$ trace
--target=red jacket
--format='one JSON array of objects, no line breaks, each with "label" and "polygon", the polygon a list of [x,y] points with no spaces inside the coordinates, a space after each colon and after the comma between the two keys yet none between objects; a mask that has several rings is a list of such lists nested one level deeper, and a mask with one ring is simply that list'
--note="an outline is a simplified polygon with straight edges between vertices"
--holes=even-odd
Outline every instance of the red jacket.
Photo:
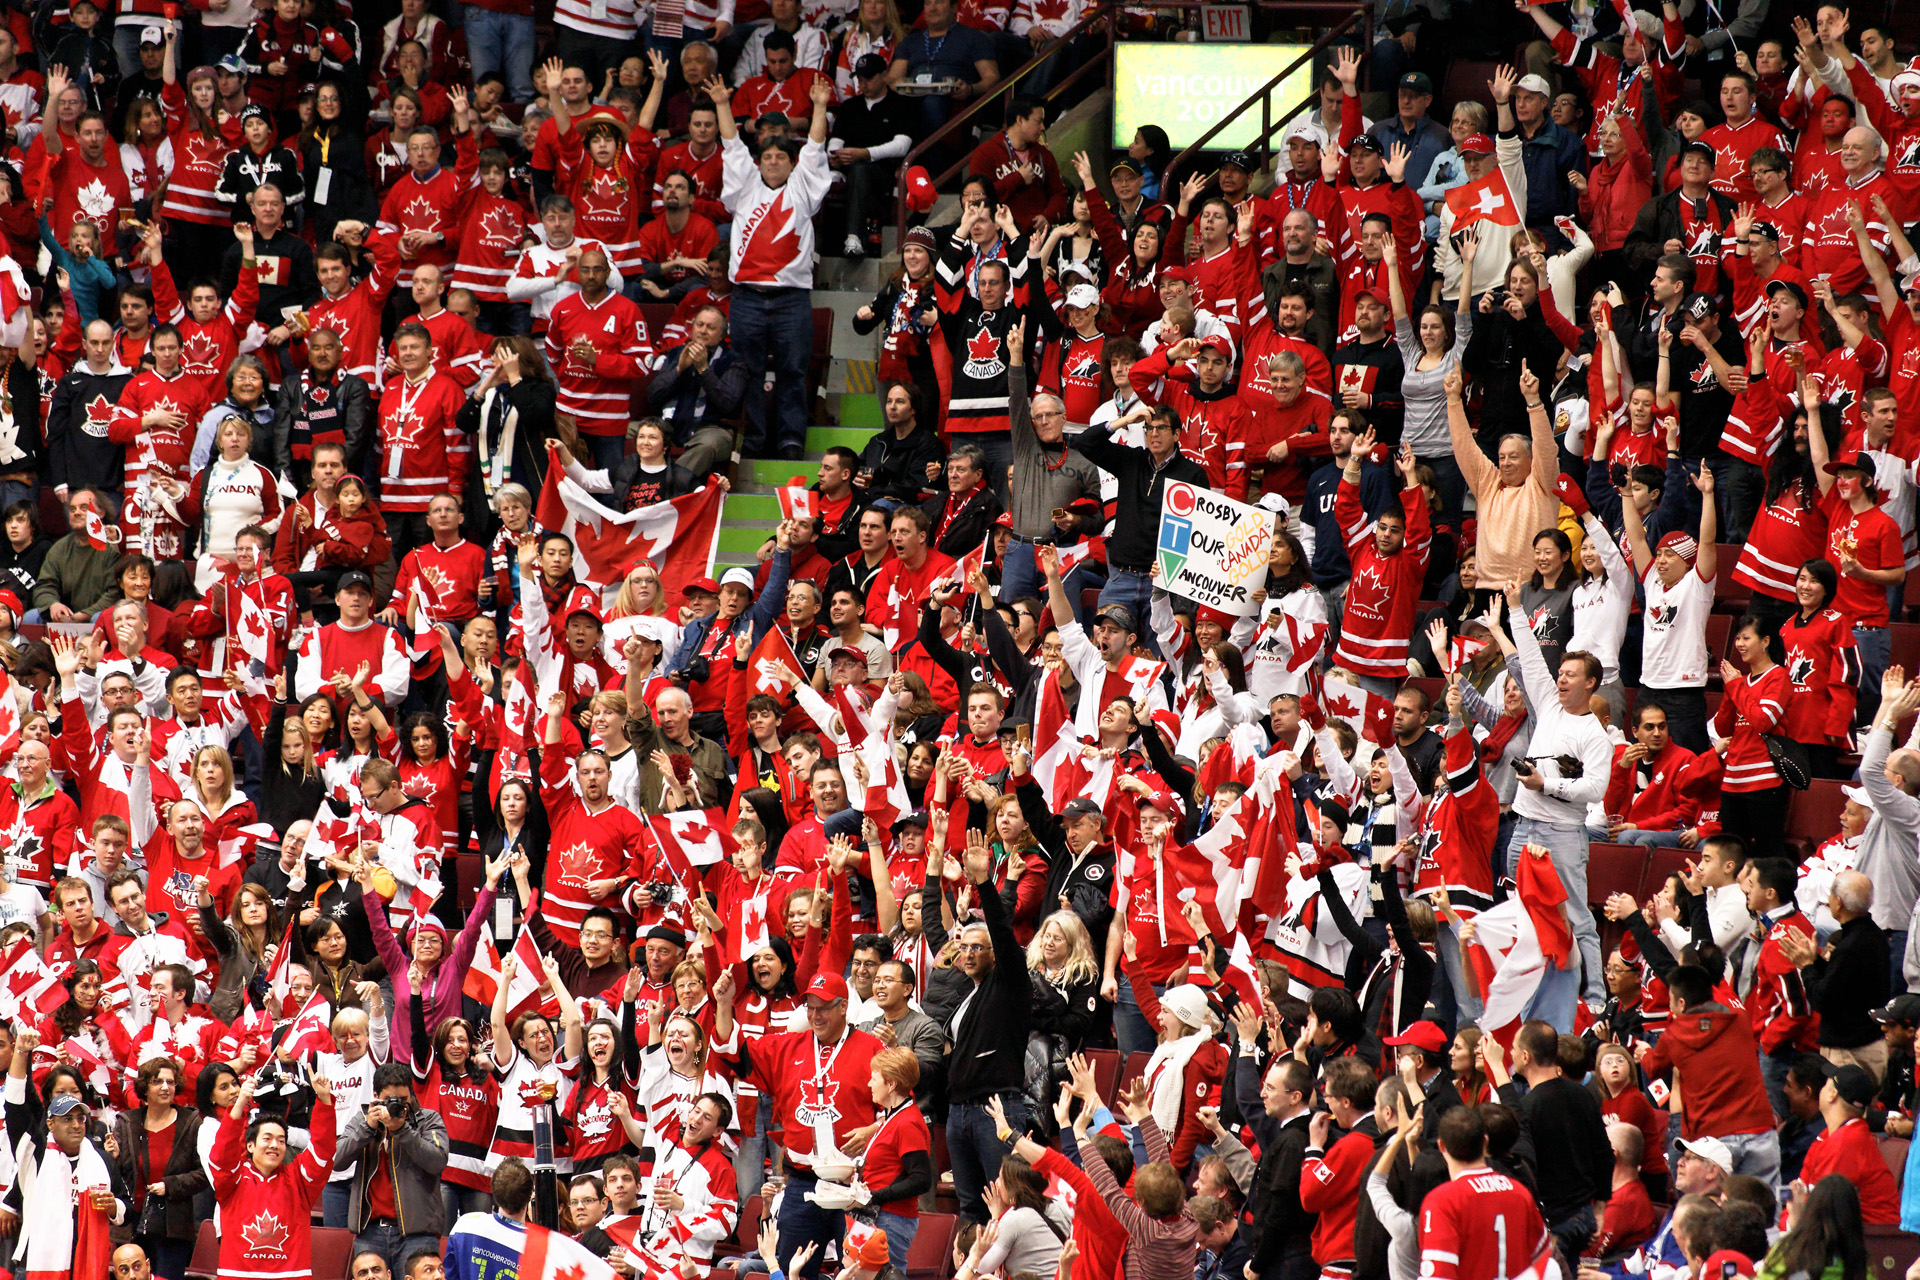
[{"label": "red jacket", "polygon": [[318,1201],[331,1169],[337,1138],[334,1105],[318,1099],[313,1107],[311,1145],[297,1157],[292,1156],[272,1175],[261,1175],[244,1153],[245,1121],[234,1117],[229,1110],[220,1113],[216,1140],[210,1157],[213,1190],[226,1228],[221,1237],[218,1275],[227,1277],[269,1274],[295,1280],[312,1276],[311,1209]]},{"label": "red jacket", "polygon": [[1354,1257],[1354,1224],[1361,1186],[1374,1161],[1374,1144],[1368,1136],[1357,1131],[1344,1134],[1322,1155],[1316,1155],[1310,1146],[1300,1172],[1300,1205],[1306,1212],[1319,1214],[1312,1231],[1311,1244],[1313,1261],[1324,1268],[1336,1262],[1350,1262]]},{"label": "red jacket", "polygon": [[1671,1017],[1664,1033],[1641,1062],[1648,1078],[1673,1072],[1681,1082],[1683,1102],[1682,1136],[1689,1140],[1703,1136],[1769,1132],[1773,1127],[1773,1117],[1759,1069],[1755,1037],[1747,1014],[1718,1003],[1705,1003]]},{"label": "red jacket", "polygon": [[1627,151],[1620,161],[1603,160],[1594,166],[1588,177],[1588,187],[1579,200],[1580,214],[1589,230],[1596,252],[1607,252],[1623,247],[1640,210],[1653,198],[1651,160],[1638,128],[1626,125],[1621,128]]},{"label": "red jacket", "polygon": [[[1037,144],[1023,153],[1013,150],[1004,128],[977,146],[968,157],[968,176],[983,179],[991,185],[998,200],[1010,206],[1016,224],[1024,230],[1040,215],[1057,222],[1065,219],[1070,209],[1067,192],[1053,153],[1046,146]],[[1038,162],[1041,176],[1030,183],[1024,176],[1021,167]]]},{"label": "red jacket", "polygon": [[1760,950],[1746,1002],[1761,1051],[1771,1054],[1786,1050],[1809,1052],[1816,1050],[1819,1014],[1811,1009],[1798,969],[1786,958],[1779,941],[1788,930],[1794,929],[1811,938],[1815,933],[1812,924],[1795,908],[1769,922]]},{"label": "red jacket", "polygon": [[1606,813],[1622,817],[1639,830],[1672,831],[1690,827],[1700,811],[1698,801],[1679,792],[1679,782],[1685,768],[1694,758],[1694,754],[1671,740],[1663,751],[1649,761],[1650,784],[1636,794],[1634,788],[1636,769],[1622,764],[1626,746],[1617,747],[1604,803]]}]

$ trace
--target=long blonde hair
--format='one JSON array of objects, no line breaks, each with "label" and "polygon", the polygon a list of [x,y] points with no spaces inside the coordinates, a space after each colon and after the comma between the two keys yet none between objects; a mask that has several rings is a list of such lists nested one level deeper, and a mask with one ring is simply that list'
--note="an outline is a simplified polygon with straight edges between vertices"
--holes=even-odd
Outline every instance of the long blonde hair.
[{"label": "long blonde hair", "polygon": [[[1084,922],[1076,912],[1060,910],[1052,913],[1042,921],[1027,949],[1027,961],[1029,968],[1061,986],[1094,981],[1099,978],[1100,968],[1094,957],[1089,933]],[[1069,945],[1069,957],[1056,977],[1047,971],[1044,961],[1044,936],[1049,925],[1058,928]]]},{"label": "long blonde hair", "polygon": [[[651,563],[641,560],[623,579],[609,616],[614,618],[636,616],[665,616],[666,610],[665,591],[658,572]],[[633,579],[643,571],[651,576],[655,587],[653,608],[642,610],[633,589]]]},{"label": "long blonde hair", "polygon": [[[198,749],[193,755],[190,773],[190,780],[194,791],[198,794],[210,822],[236,793],[235,771],[231,757],[225,748],[216,744],[208,744]],[[201,789],[200,768],[202,759],[211,758],[222,767],[225,777],[225,789],[220,795],[217,803]]]}]

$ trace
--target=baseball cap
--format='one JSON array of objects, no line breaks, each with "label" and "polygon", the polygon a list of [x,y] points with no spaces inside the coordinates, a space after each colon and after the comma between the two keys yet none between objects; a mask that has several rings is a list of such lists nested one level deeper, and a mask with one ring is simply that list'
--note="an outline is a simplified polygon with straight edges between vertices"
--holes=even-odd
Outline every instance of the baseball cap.
[{"label": "baseball cap", "polygon": [[1517,89],[1534,93],[1551,98],[1554,92],[1551,84],[1542,76],[1538,74],[1529,74],[1521,78],[1516,85]]},{"label": "baseball cap", "polygon": [[994,523],[996,527],[1010,529],[1013,527],[1013,519],[1010,512],[1003,512],[996,518]]},{"label": "baseball cap", "polygon": [[1830,1078],[1837,1094],[1842,1101],[1854,1108],[1864,1110],[1870,1106],[1877,1092],[1873,1077],[1863,1068],[1857,1065],[1847,1064],[1832,1072]]},{"label": "baseball cap", "polygon": [[569,609],[562,620],[563,624],[575,616],[588,616],[598,626],[604,627],[604,618],[600,607],[592,601],[583,600],[582,602]]},{"label": "baseball cap", "polygon": [[1770,240],[1778,242],[1782,236],[1779,230],[1772,222],[1760,220],[1751,223],[1751,230]]},{"label": "baseball cap", "polygon": [[1715,1137],[1707,1136],[1690,1141],[1681,1140],[1678,1145],[1682,1150],[1717,1166],[1726,1174],[1731,1175],[1733,1171],[1733,1158],[1730,1150],[1723,1141]]},{"label": "baseball cap", "polygon": [[1129,155],[1121,154],[1110,163],[1109,170],[1110,175],[1116,173],[1124,171],[1139,175],[1143,174],[1143,170],[1140,164]]},{"label": "baseball cap", "polygon": [[745,588],[751,593],[754,589],[754,575],[752,571],[742,566],[736,566],[727,570],[720,578],[719,585],[723,588],[729,585],[737,585]]},{"label": "baseball cap", "polygon": [[1842,786],[1842,793],[1844,798],[1869,809],[1873,807],[1869,793],[1861,786]]},{"label": "baseball cap", "polygon": [[866,79],[884,74],[888,69],[889,63],[877,54],[869,53],[859,57],[853,67],[853,73],[858,78]]},{"label": "baseball cap", "polygon": [[1796,282],[1782,279],[1776,277],[1767,286],[1766,293],[1770,297],[1777,292],[1784,290],[1790,292],[1799,302],[1804,309],[1808,304],[1808,296],[1804,287]]},{"label": "baseball cap", "polygon": [[1162,281],[1175,281],[1190,284],[1194,282],[1196,277],[1194,272],[1191,268],[1183,266],[1172,266],[1160,270],[1158,274]]},{"label": "baseball cap", "polygon": [[805,995],[810,998],[817,998],[830,1003],[848,998],[848,987],[844,978],[834,973],[816,973],[806,989]]},{"label": "baseball cap", "polygon": [[843,645],[835,648],[827,655],[829,664],[845,660],[858,663],[864,668],[869,665],[866,653],[859,649]]},{"label": "baseball cap", "polygon": [[1425,73],[1414,71],[1402,75],[1397,83],[1397,89],[1410,91],[1420,94],[1431,95],[1433,91],[1433,86],[1429,77]]},{"label": "baseball cap", "polygon": [[1702,1280],[1732,1280],[1737,1277],[1752,1277],[1756,1274],[1755,1260],[1735,1249],[1721,1249],[1710,1255],[1703,1264],[1699,1274]]},{"label": "baseball cap", "polygon": [[1683,313],[1691,320],[1697,323],[1717,314],[1717,303],[1713,295],[1697,292],[1687,296],[1682,308]]},{"label": "baseball cap", "polygon": [[351,570],[342,575],[335,589],[336,593],[357,587],[364,589],[371,593],[373,589],[373,582],[370,576],[363,571]]},{"label": "baseball cap", "polygon": [[791,128],[793,121],[782,111],[768,111],[757,117],[754,123],[756,130],[761,130],[774,127],[785,128]]},{"label": "baseball cap", "polygon": [[1232,356],[1232,344],[1230,338],[1220,333],[1215,333],[1198,338],[1198,345],[1202,348],[1212,348],[1230,360]]},{"label": "baseball cap", "polygon": [[0,604],[9,609],[17,621],[25,611],[24,605],[16,593],[7,589],[0,589]]},{"label": "baseball cap", "polygon": [[1077,308],[1095,307],[1099,305],[1100,297],[1099,293],[1091,284],[1078,284],[1066,291],[1065,306]]},{"label": "baseball cap", "polygon": [[1361,133],[1349,145],[1349,152],[1365,150],[1384,155],[1384,146],[1378,138],[1368,133]]},{"label": "baseball cap", "polygon": [[1486,155],[1494,153],[1495,147],[1493,140],[1483,133],[1477,133],[1470,136],[1459,144],[1458,149],[1463,155],[1470,154]]},{"label": "baseball cap", "polygon": [[1184,804],[1168,789],[1160,786],[1140,798],[1140,803],[1155,808],[1172,817],[1181,817],[1184,813]]},{"label": "baseball cap", "polygon": [[1287,130],[1282,143],[1288,143],[1297,139],[1322,148],[1328,145],[1328,137],[1324,129],[1316,123],[1304,120],[1295,123]]},{"label": "baseball cap", "polygon": [[140,45],[163,46],[165,41],[164,30],[158,25],[148,25],[142,31],[140,37]]},{"label": "baseball cap", "polygon": [[1290,504],[1283,494],[1278,492],[1273,492],[1262,495],[1255,505],[1264,510],[1285,517],[1290,514]]},{"label": "baseball cap", "polygon": [[925,809],[914,809],[902,815],[893,822],[890,829],[896,836],[903,827],[914,826],[924,831],[930,827],[930,819]]},{"label": "baseball cap", "polygon": [[711,595],[717,595],[719,590],[719,583],[709,575],[687,582],[683,590],[683,595],[691,595],[697,593],[703,593]]},{"label": "baseball cap", "polygon": [[931,210],[938,197],[938,193],[926,168],[921,165],[913,165],[901,175],[902,198],[909,211],[924,214]]},{"label": "baseball cap", "polygon": [[1662,537],[1656,547],[1656,553],[1660,550],[1670,550],[1689,565],[1695,564],[1700,546],[1693,537],[1680,530],[1673,530]]},{"label": "baseball cap", "polygon": [[1920,996],[1908,992],[1896,996],[1885,1005],[1872,1011],[1871,1015],[1875,1021],[1882,1023],[1902,1023],[1920,1025]]},{"label": "baseball cap", "polygon": [[1213,607],[1201,605],[1195,609],[1195,622],[1211,622],[1223,628],[1229,628],[1238,620],[1235,616]]},{"label": "baseball cap", "polygon": [[1108,621],[1126,631],[1138,633],[1138,625],[1134,613],[1128,606],[1117,603],[1111,603],[1098,608],[1094,616],[1095,622]]},{"label": "baseball cap", "polygon": [[77,1095],[64,1093],[55,1096],[47,1106],[47,1115],[51,1118],[55,1118],[86,1109],[86,1105]]},{"label": "baseball cap", "polygon": [[238,54],[229,54],[220,58],[215,65],[216,71],[232,74],[245,74],[245,64]]},{"label": "baseball cap", "polygon": [[1220,162],[1221,167],[1232,166],[1239,168],[1244,172],[1251,173],[1257,171],[1260,167],[1247,150],[1235,150],[1224,155]]},{"label": "baseball cap", "polygon": [[1412,1023],[1400,1036],[1384,1038],[1382,1044],[1396,1046],[1405,1045],[1419,1048],[1432,1053],[1445,1053],[1449,1043],[1447,1035],[1439,1025],[1431,1021],[1423,1020]]},{"label": "baseball cap", "polygon": [[1878,473],[1871,458],[1864,451],[1851,454],[1844,454],[1827,463],[1823,469],[1827,474],[1836,475],[1843,470],[1853,470],[1861,472],[1871,479]]},{"label": "baseball cap", "polygon": [[1687,156],[1696,154],[1704,156],[1711,165],[1717,161],[1717,154],[1712,146],[1702,141],[1694,140],[1683,145],[1678,154],[1683,160]]},{"label": "baseball cap", "polygon": [[1098,803],[1090,797],[1080,796],[1069,800],[1062,810],[1061,816],[1064,821],[1074,821],[1085,817],[1104,818]]}]

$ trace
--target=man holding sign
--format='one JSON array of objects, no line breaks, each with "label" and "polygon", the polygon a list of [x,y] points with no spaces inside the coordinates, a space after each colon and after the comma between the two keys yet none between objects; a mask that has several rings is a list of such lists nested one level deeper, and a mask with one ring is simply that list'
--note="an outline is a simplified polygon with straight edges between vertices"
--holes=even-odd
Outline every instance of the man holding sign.
[{"label": "man holding sign", "polygon": [[[1211,487],[1204,467],[1180,454],[1181,417],[1170,407],[1138,405],[1110,423],[1093,426],[1075,438],[1075,447],[1085,457],[1114,476],[1117,482],[1117,507],[1128,517],[1117,521],[1107,544],[1109,579],[1098,598],[1101,611],[1114,604],[1125,606],[1136,621],[1146,615],[1151,595],[1150,568],[1154,560],[1164,494],[1168,482],[1182,482],[1203,489]],[[1117,443],[1109,433],[1144,419],[1145,449]],[[1148,644],[1158,646],[1149,631]]]}]

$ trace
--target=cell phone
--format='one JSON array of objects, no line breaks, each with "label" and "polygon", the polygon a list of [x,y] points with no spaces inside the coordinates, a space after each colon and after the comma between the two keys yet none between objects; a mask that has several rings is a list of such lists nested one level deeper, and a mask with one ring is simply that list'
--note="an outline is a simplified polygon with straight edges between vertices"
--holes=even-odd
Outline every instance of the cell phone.
[{"label": "cell phone", "polygon": [[1522,777],[1530,776],[1537,771],[1531,761],[1523,758],[1515,762],[1513,767],[1516,775]]},{"label": "cell phone", "polygon": [[1032,724],[1023,723],[1015,726],[1015,734],[1016,740],[1023,749],[1030,748],[1032,740]]}]

